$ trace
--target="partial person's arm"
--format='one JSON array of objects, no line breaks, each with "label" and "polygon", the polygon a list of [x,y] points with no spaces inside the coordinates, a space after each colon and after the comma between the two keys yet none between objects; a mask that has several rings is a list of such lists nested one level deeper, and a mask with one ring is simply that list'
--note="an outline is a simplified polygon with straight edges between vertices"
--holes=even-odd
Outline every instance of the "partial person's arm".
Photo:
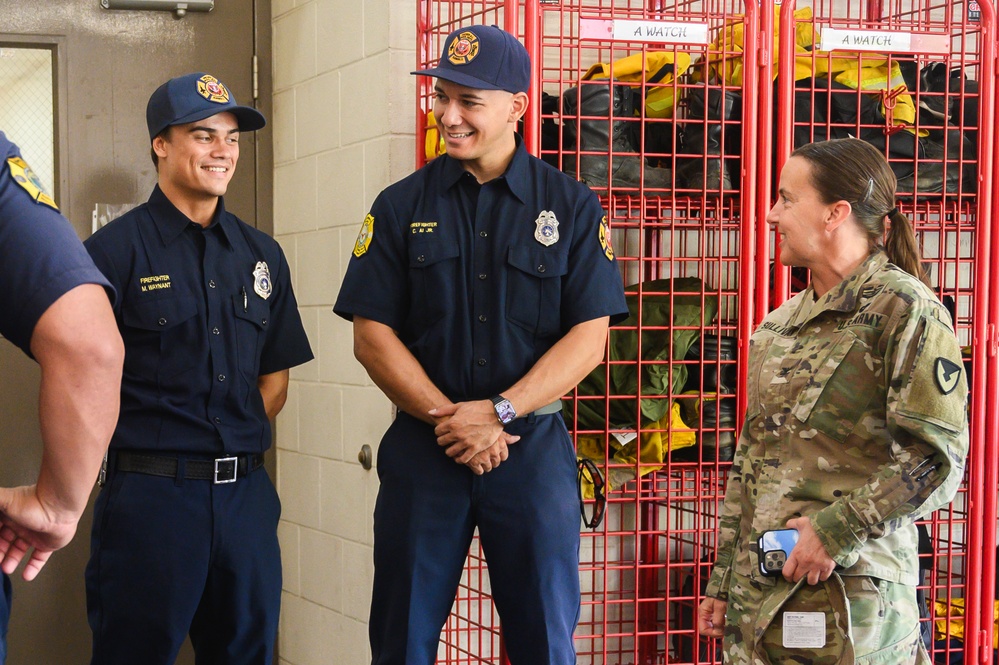
[{"label": "partial person's arm", "polygon": [[286,403],[288,390],[290,371],[286,369],[258,376],[257,385],[262,397],[266,413],[269,420],[274,420]]},{"label": "partial person's arm", "polygon": [[[561,398],[581,381],[604,357],[610,317],[600,317],[574,325],[557,343],[550,348],[520,380],[501,394],[513,404],[517,413],[525,416],[536,410]],[[462,465],[493,444],[502,430],[491,401],[487,399],[456,404],[437,403],[430,413],[436,417],[451,416],[448,420],[439,424],[435,430],[440,445],[446,447],[446,453]]]},{"label": "partial person's arm", "polygon": [[868,481],[808,518],[829,557],[841,566],[848,567],[857,560],[859,548],[869,539],[889,533],[948,503],[953,497],[962,478],[969,444],[967,417],[967,384],[958,342],[949,324],[937,317],[946,316],[940,304],[918,301],[910,305],[894,333],[885,355],[884,367],[888,389],[886,426],[892,438],[891,461],[876,470]]},{"label": "partial person's arm", "polygon": [[22,574],[25,580],[34,579],[53,552],[70,543],[87,503],[118,416],[124,349],[104,287],[85,283],[67,292],[52,304],[38,320],[31,338],[31,350],[41,369],[39,409],[44,454],[36,485],[0,489],[0,553],[3,557],[0,567],[7,574],[13,573],[32,547]]}]

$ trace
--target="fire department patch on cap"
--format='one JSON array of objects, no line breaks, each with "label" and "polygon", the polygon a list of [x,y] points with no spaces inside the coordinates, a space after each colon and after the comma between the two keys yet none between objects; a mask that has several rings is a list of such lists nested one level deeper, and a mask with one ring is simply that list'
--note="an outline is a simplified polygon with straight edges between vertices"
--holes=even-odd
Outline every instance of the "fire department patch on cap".
[{"label": "fire department patch on cap", "polygon": [[611,232],[606,214],[601,221],[599,229],[599,239],[601,247],[608,260],[613,260],[615,255],[611,243]]},{"label": "fire department patch on cap", "polygon": [[373,238],[373,233],[374,217],[369,212],[364,219],[353,249],[353,255],[359,258],[363,256],[368,250]]},{"label": "fire department patch on cap", "polygon": [[559,239],[558,227],[559,223],[552,211],[542,211],[536,221],[536,225],[535,238],[538,242],[547,247],[556,243]]},{"label": "fire department patch on cap", "polygon": [[945,395],[950,394],[955,389],[959,382],[962,368],[951,360],[942,357],[938,357],[935,363],[935,379],[939,389]]},{"label": "fire department patch on cap", "polygon": [[222,104],[228,103],[230,98],[227,88],[217,79],[213,76],[206,74],[197,81],[197,88],[200,95],[209,101]]},{"label": "fire department patch on cap", "polygon": [[33,201],[46,205],[58,211],[58,206],[52,197],[46,193],[43,185],[38,177],[24,160],[18,157],[9,157],[7,161],[10,173],[13,180],[25,190],[31,197]]},{"label": "fire department patch on cap", "polygon": [[464,31],[454,38],[448,48],[448,59],[452,64],[461,65],[470,63],[479,54],[479,41],[477,36],[473,33],[469,31]]},{"label": "fire department patch on cap", "polygon": [[269,273],[269,269],[266,262],[258,261],[253,272],[254,280],[254,292],[262,298],[266,300],[272,293],[272,283]]}]

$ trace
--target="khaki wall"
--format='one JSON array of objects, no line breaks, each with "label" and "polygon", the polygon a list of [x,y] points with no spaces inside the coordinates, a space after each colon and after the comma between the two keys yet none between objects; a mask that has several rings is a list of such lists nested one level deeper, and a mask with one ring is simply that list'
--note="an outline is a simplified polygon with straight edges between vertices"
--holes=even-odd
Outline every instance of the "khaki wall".
[{"label": "khaki wall", "polygon": [[374,449],[391,418],[391,407],[352,356],[351,326],[332,314],[331,308],[362,219],[379,190],[414,170],[413,122],[415,93],[413,78],[416,8],[414,0],[273,0],[273,41],[275,234],[291,260],[299,304],[318,361],[293,370],[289,401],[278,421],[278,485],[284,508],[280,529],[285,578],[280,639],[280,661],[287,665],[361,665],[370,662],[367,628],[372,570],[372,510],[378,486],[375,470],[365,471],[357,461],[358,449],[365,443]]}]

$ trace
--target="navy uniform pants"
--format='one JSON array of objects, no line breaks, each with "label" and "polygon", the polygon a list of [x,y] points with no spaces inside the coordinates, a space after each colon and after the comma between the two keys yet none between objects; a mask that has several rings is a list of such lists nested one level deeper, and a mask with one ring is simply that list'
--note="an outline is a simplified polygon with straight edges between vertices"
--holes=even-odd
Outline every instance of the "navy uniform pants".
[{"label": "navy uniform pants", "polygon": [[509,459],[492,472],[479,476],[450,459],[437,444],[431,426],[401,413],[383,438],[378,453],[378,472],[381,483],[374,514],[374,549],[375,571],[369,628],[374,665],[432,665],[436,660],[440,633],[452,606],[468,549],[476,526],[487,563],[493,600],[500,617],[508,656],[512,665],[575,665],[573,635],[579,615],[580,597],[578,564],[580,515],[576,485],[576,457],[560,414],[521,419],[506,428],[523,439],[509,447]]},{"label": "navy uniform pants", "polygon": [[278,624],[282,581],[277,529],[281,504],[267,473],[260,468],[232,483],[215,485],[209,480],[183,480],[133,473],[112,471],[96,502],[90,558],[86,571],[88,617],[93,634],[93,665],[172,665],[186,636],[190,634],[198,665],[271,665]]}]

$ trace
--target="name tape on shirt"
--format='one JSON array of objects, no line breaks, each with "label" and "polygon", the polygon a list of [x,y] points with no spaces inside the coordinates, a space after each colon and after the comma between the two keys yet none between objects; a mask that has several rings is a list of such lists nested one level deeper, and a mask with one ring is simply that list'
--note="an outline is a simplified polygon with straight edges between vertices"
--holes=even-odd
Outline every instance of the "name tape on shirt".
[{"label": "name tape on shirt", "polygon": [[410,230],[411,234],[417,234],[434,233],[438,225],[438,222],[412,222],[410,225]]},{"label": "name tape on shirt", "polygon": [[139,278],[140,291],[145,292],[158,290],[171,289],[171,277],[167,274],[162,275],[158,275],[142,277]]},{"label": "name tape on shirt", "polygon": [[373,238],[374,217],[369,212],[363,220],[361,228],[357,237],[353,251],[355,257],[360,258],[366,254],[372,242]]},{"label": "name tape on shirt", "polygon": [[59,209],[55,201],[45,190],[43,185],[38,177],[27,163],[19,157],[9,157],[7,161],[12,179],[25,190],[35,202],[46,205],[56,210]]}]

